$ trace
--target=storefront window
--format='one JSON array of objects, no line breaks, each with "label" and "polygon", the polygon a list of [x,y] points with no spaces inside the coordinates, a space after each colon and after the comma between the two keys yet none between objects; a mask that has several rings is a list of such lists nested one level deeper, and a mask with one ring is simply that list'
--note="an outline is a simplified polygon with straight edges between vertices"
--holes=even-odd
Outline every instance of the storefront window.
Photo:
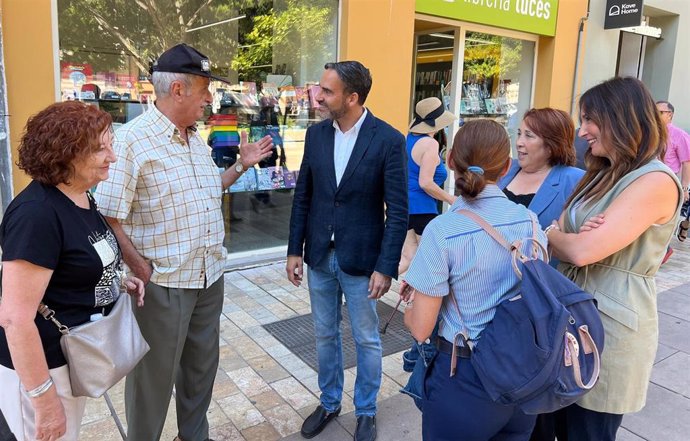
[{"label": "storefront window", "polygon": [[460,107],[459,112],[461,123],[478,118],[490,118],[504,125],[514,142],[522,115],[530,108],[534,60],[534,42],[484,33],[467,31],[465,35],[464,56]]},{"label": "storefront window", "polygon": [[199,131],[209,145],[209,153],[220,169],[228,168],[237,158],[239,132],[246,131],[252,141],[268,134],[273,137],[275,148],[272,156],[247,173],[224,195],[223,208],[226,227],[225,244],[232,253],[286,245],[294,184],[302,157],[305,129],[318,120],[315,97],[324,63],[336,60],[338,0],[191,0],[174,2],[170,0],[129,1],[111,0],[58,0],[61,85],[62,100],[84,100],[111,113],[116,126],[126,123],[154,104],[153,88],[149,80],[149,66],[164,50],[181,42],[188,43],[209,57],[214,73],[231,79],[232,85],[212,81],[213,104],[204,119],[198,122]]},{"label": "storefront window", "polygon": [[[456,30],[438,30],[418,34],[416,42],[416,67],[413,100],[412,105],[421,100],[432,96],[441,99],[447,108],[458,116],[458,125],[477,118],[490,118],[502,124],[508,131],[514,144],[521,117],[530,108],[536,44],[532,41],[467,30],[463,32],[457,32],[461,39],[464,34],[464,50],[462,63],[457,63],[458,72],[453,71],[453,64],[456,34]],[[451,99],[454,90],[460,98],[454,105]],[[455,87],[456,78],[460,84],[459,89]],[[453,134],[451,130],[447,130],[447,135]]]}]

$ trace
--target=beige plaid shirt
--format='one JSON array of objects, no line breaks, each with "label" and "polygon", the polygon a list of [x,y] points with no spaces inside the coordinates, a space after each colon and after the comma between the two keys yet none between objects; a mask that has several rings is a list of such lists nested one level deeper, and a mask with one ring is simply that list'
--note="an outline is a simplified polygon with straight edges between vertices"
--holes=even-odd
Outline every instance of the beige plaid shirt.
[{"label": "beige plaid shirt", "polygon": [[153,267],[152,282],[165,287],[193,289],[203,288],[218,280],[224,269],[226,251],[223,246],[224,226],[221,208],[222,186],[219,170],[211,159],[208,148],[198,133],[189,130],[189,144],[185,143],[173,123],[152,105],[150,110],[118,129],[115,135],[114,147],[118,160],[111,166],[109,179],[99,184],[95,196],[99,209],[104,215],[118,219],[137,251],[146,259],[150,260]]}]

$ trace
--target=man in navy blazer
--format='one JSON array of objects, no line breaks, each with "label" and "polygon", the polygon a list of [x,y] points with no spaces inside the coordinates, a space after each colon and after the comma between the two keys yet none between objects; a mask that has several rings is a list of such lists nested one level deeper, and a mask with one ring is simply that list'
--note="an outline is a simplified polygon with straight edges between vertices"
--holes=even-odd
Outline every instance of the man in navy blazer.
[{"label": "man in navy blazer", "polygon": [[372,114],[364,105],[371,86],[371,77],[368,69],[355,60],[327,64],[320,82],[321,91],[317,95],[319,110],[328,119],[307,129],[303,159],[294,195],[286,269],[289,280],[296,286],[301,285],[304,261],[308,265],[309,288],[319,364],[318,382],[321,392],[320,405],[304,422],[301,433],[306,438],[313,438],[340,412],[344,378],[340,329],[342,298],[344,294],[350,318],[357,351],[357,375],[354,392],[354,401],[357,426],[354,439],[372,441],[376,438],[376,398],[381,382],[381,348],[375,302],[389,290],[392,278],[397,278],[397,269],[407,228],[408,205],[405,139],[402,134]]}]

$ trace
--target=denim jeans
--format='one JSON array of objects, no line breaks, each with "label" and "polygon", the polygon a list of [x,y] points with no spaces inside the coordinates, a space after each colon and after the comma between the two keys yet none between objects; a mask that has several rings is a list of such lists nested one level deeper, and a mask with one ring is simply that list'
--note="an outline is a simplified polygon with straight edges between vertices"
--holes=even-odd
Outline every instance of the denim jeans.
[{"label": "denim jeans", "polygon": [[[422,400],[424,380],[426,375],[426,371],[433,361],[438,351],[434,343],[420,343],[414,342],[410,350],[403,353],[403,370],[411,373],[406,386],[399,390],[402,393],[408,395],[414,400],[415,404],[419,410],[423,410],[422,408],[423,398]],[[434,342],[438,336],[439,320],[436,325],[429,340]]]},{"label": "denim jeans", "polygon": [[372,416],[376,414],[376,397],[380,387],[382,371],[382,352],[378,326],[379,322],[376,310],[376,301],[368,298],[369,277],[348,275],[339,268],[335,251],[331,250],[326,258],[320,264],[308,269],[308,277],[311,305],[316,337],[316,346],[319,366],[318,381],[321,392],[321,404],[327,412],[334,412],[340,405],[342,397],[344,377],[340,323],[342,318],[342,299],[344,295],[350,318],[357,354],[357,372],[354,390],[355,416],[365,415]]},{"label": "denim jeans", "polygon": [[436,352],[435,342],[438,334],[440,319],[437,319],[437,322],[428,341],[431,343],[422,343],[420,344],[415,341],[412,342],[411,348],[403,353],[403,370],[406,372],[413,372],[420,355],[428,362],[432,359]]}]

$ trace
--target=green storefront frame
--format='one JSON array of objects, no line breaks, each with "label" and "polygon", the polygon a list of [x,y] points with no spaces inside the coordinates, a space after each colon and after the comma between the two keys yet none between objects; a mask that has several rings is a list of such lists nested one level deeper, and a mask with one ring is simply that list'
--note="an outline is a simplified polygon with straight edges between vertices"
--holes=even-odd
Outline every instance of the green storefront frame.
[{"label": "green storefront frame", "polygon": [[558,10],[558,0],[416,0],[416,12],[441,17],[483,24],[540,35],[555,36]]}]

